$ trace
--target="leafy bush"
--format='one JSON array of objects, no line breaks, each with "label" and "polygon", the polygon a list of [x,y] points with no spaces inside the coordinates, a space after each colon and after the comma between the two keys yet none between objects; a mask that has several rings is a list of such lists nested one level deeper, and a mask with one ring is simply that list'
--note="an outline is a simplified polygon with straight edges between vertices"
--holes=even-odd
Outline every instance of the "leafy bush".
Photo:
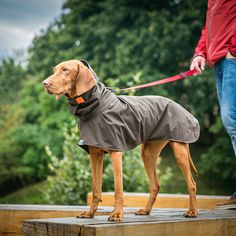
[{"label": "leafy bush", "polygon": [[236,160],[234,157],[234,153],[232,145],[230,139],[223,126],[220,118],[218,118],[216,123],[210,126],[210,132],[214,134],[215,139],[214,140],[214,145],[210,146],[207,152],[201,155],[201,160],[199,163],[199,167],[200,173],[204,178],[209,187],[213,188],[221,189],[221,194],[230,194],[236,191],[236,186],[235,182],[236,176]]},{"label": "leafy bush", "polygon": [[[89,158],[86,152],[85,152],[77,146],[78,134],[78,130],[75,126],[75,122],[70,123],[72,124],[66,126],[64,130],[64,136],[65,138],[63,148],[63,157],[62,159],[55,156],[51,151],[49,147],[46,148],[49,156],[51,160],[50,164],[50,168],[54,175],[48,177],[48,188],[46,192],[46,197],[49,202],[55,204],[85,204],[87,193],[91,191],[91,176]],[[123,160],[123,169],[124,191],[131,192],[148,192],[148,181],[140,156],[140,147],[126,153],[125,154]],[[113,184],[113,168],[108,155],[105,155],[104,160],[103,189],[103,191],[114,191]],[[172,171],[169,166],[162,174],[158,169],[158,175],[162,184],[165,185],[172,176]]]}]

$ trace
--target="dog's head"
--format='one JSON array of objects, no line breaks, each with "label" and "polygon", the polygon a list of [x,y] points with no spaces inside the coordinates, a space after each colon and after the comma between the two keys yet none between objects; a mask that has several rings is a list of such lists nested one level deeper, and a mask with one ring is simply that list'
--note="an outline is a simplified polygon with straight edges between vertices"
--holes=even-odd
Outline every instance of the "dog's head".
[{"label": "dog's head", "polygon": [[42,82],[48,94],[55,94],[58,99],[62,94],[66,94],[71,97],[82,94],[83,93],[90,89],[96,82],[96,78],[95,80],[94,76],[87,66],[84,65],[81,61],[77,60],[71,60],[60,63],[53,68],[53,74],[46,79]]}]

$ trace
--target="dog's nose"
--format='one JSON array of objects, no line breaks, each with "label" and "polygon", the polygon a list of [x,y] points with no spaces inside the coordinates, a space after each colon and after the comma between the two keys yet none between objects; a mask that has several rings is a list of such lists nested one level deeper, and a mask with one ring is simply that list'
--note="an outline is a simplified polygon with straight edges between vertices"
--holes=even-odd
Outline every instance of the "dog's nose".
[{"label": "dog's nose", "polygon": [[48,87],[49,85],[49,81],[47,79],[42,82],[45,87]]}]

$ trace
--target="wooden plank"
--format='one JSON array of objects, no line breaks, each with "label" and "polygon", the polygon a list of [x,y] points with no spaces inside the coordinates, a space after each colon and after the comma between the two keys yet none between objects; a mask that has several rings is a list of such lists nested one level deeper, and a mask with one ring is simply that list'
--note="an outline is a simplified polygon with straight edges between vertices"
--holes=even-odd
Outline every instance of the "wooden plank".
[{"label": "wooden plank", "polygon": [[[12,235],[16,236],[17,235],[21,235],[22,229],[22,224],[24,220],[31,219],[56,218],[65,217],[74,217],[78,215],[78,213],[83,211],[88,210],[88,206],[75,206],[43,205],[26,205],[4,204],[0,204],[0,235],[8,235],[8,236]],[[112,211],[113,207],[99,207],[96,215],[108,215]],[[126,213],[133,213],[136,209],[129,208],[125,209]]]},{"label": "wooden plank", "polygon": [[[157,236],[155,235],[167,236],[171,235],[178,236],[190,236],[188,235],[195,236],[206,235],[223,236],[221,235],[235,236],[236,232],[235,225],[236,221],[230,219],[228,220],[217,220],[219,221],[208,220],[192,222],[172,222],[164,223],[164,222],[157,224],[152,222],[150,223],[143,223],[138,225],[136,224],[132,224],[125,226],[120,226],[119,228],[112,226],[113,227],[104,226],[96,227],[92,226],[87,229],[87,227],[84,229],[85,235],[107,236],[111,235],[140,236]],[[93,234],[90,233],[92,230]]]},{"label": "wooden plank", "polygon": [[182,216],[186,209],[155,209],[150,216],[145,216],[125,215],[123,222],[111,222],[107,221],[107,216],[97,216],[93,219],[59,218],[61,219],[50,219],[32,220],[24,222],[23,229],[23,236],[51,236],[55,235],[60,236],[68,236],[66,235],[75,236],[107,236],[113,235],[120,236],[118,235],[133,236],[152,236],[160,235],[164,236],[171,235],[180,236],[189,235],[193,236],[206,235],[219,235],[236,236],[236,210],[200,210],[198,218],[186,218]]},{"label": "wooden plank", "polygon": [[[188,208],[189,200],[189,196],[186,194],[158,194],[158,196],[154,204],[154,207],[163,208]],[[125,192],[124,195],[124,205],[127,207],[144,207],[146,204],[148,200],[149,194],[147,193],[131,193]],[[225,201],[229,199],[229,196],[215,196],[201,195],[197,195],[197,207],[200,209],[213,209],[216,205],[217,203]],[[102,194],[102,201],[99,206],[113,206],[114,204],[114,193],[112,192],[106,192]],[[90,205],[91,203],[92,198],[92,194],[88,192],[87,197],[87,205]]]}]

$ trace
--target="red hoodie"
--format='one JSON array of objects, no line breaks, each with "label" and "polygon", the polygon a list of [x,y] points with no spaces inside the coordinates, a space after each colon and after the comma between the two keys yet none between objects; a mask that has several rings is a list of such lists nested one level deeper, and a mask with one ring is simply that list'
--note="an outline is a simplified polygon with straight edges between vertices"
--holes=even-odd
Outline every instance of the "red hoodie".
[{"label": "red hoodie", "polygon": [[208,7],[207,12],[206,23],[202,30],[202,34],[195,50],[194,57],[200,55],[206,58],[207,62],[210,66],[214,66],[215,63],[226,56],[229,50],[233,56],[236,56],[236,0],[208,0]]}]

